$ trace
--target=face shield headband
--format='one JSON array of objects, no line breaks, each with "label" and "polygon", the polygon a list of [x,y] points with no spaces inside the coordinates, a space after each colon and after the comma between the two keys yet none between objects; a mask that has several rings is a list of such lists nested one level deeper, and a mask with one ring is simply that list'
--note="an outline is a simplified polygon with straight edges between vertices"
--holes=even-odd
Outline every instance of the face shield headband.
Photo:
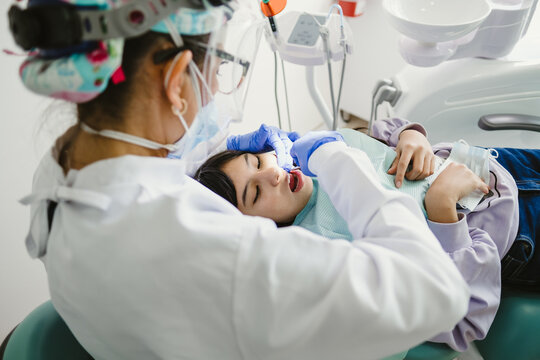
[{"label": "face shield headband", "polygon": [[[15,5],[11,7],[8,13],[10,29],[17,44],[25,50],[36,49],[57,49],[75,46],[85,42],[136,37],[148,31],[169,16],[173,17],[182,11],[188,9],[201,13],[223,5],[232,10],[229,4],[232,0],[30,0],[27,9],[22,9]],[[199,27],[207,25],[202,19],[196,18],[193,22],[187,19],[182,19],[183,26],[188,25],[190,29],[182,28],[177,30],[183,34],[207,33]]]}]

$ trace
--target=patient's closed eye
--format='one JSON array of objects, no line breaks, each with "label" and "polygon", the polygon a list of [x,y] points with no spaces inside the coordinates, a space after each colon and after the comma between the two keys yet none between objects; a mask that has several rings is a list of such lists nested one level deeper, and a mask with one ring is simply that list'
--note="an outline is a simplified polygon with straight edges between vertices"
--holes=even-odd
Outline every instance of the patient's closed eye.
[{"label": "patient's closed eye", "polygon": [[[252,205],[256,205],[255,204],[259,198],[261,191],[259,185],[256,185],[255,190],[256,190]],[[259,155],[255,155],[255,156],[257,160],[257,166],[256,164],[257,169],[260,169],[261,167],[261,158]]]},{"label": "patient's closed eye", "polygon": [[253,201],[253,204],[255,204],[258,199],[260,195],[260,188],[257,184],[256,189],[256,194]]}]

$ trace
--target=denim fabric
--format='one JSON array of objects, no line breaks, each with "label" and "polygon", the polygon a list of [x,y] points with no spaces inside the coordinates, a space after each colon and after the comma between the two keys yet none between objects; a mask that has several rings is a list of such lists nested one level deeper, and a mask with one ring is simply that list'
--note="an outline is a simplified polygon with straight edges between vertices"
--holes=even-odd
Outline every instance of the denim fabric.
[{"label": "denim fabric", "polygon": [[497,160],[514,178],[518,188],[519,214],[519,225],[518,234],[514,243],[506,256],[502,259],[502,272],[503,284],[510,285],[531,286],[540,286],[540,251],[539,247],[540,227],[540,149],[495,148],[499,154]]}]

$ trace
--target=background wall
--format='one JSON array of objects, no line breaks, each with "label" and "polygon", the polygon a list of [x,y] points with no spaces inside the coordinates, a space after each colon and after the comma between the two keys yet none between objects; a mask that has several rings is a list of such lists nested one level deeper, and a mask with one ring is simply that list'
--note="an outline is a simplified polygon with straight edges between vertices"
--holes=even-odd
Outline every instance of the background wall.
[{"label": "background wall", "polygon": [[[22,61],[22,57],[10,56],[0,53],[0,77],[1,81],[0,112],[0,278],[0,337],[2,341],[9,331],[32,309],[49,297],[45,273],[41,262],[31,260],[25,251],[24,240],[28,226],[29,210],[18,203],[18,199],[29,193],[33,171],[42,152],[42,148],[36,143],[35,131],[41,115],[49,101],[29,93],[22,85],[18,77],[18,65]],[[0,7],[0,48],[16,49],[11,41],[8,29],[6,15],[10,2],[1,2]]]}]

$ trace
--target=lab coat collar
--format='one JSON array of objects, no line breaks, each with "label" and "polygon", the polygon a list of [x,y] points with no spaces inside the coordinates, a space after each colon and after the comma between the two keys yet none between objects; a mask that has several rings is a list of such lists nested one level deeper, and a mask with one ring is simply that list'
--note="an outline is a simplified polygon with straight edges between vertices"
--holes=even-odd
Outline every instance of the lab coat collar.
[{"label": "lab coat collar", "polygon": [[168,185],[173,184],[180,184],[185,181],[186,167],[185,162],[181,160],[164,158],[127,155],[119,157],[102,160],[89,165],[80,170],[69,170],[66,180],[68,184],[76,188],[97,189],[111,184],[128,183],[134,183],[143,184],[150,183],[154,186]]},{"label": "lab coat collar", "polygon": [[53,152],[49,152],[42,160],[35,174],[32,193],[19,201],[24,205],[31,205],[31,218],[30,229],[25,241],[27,250],[32,258],[43,257],[46,253],[47,244],[50,232],[47,214],[49,202],[59,203],[65,201],[106,211],[111,204],[112,198],[101,189],[109,185],[120,184],[139,184],[143,186],[147,183],[153,186],[165,186],[175,184],[182,184],[186,179],[184,161],[172,159],[135,156],[130,155],[99,161],[89,165],[80,170],[70,170],[66,177],[62,169],[55,159]]}]

